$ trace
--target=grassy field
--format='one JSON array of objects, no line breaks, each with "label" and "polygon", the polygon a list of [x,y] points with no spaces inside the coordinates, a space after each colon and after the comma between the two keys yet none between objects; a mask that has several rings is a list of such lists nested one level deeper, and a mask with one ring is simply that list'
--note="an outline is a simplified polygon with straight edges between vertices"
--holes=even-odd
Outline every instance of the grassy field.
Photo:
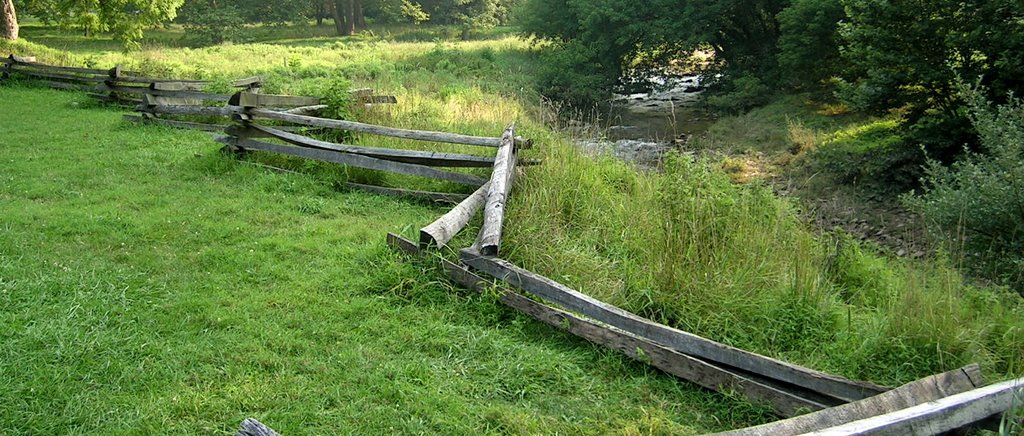
[{"label": "grassy field", "polygon": [[288,434],[331,433],[549,433],[689,433],[737,427],[764,416],[742,402],[705,392],[514,314],[487,298],[464,293],[437,279],[439,272],[394,255],[384,244],[385,231],[410,233],[443,212],[443,208],[333,189],[338,177],[277,173],[237,161],[204,135],[122,123],[119,111],[90,107],[85,96],[46,90],[0,87],[3,169],[0,182],[0,434],[208,433],[229,431],[251,415]]},{"label": "grassy field", "polygon": [[[276,173],[220,154],[204,135],[121,124],[117,110],[90,107],[83,96],[14,86],[0,89],[4,168],[0,176],[0,305],[1,335],[0,433],[131,432],[167,427],[180,432],[226,431],[247,415],[256,417],[287,433],[379,432],[690,433],[738,427],[770,419],[762,410],[724,396],[702,391],[500,309],[491,299],[455,291],[431,268],[399,258],[384,248],[383,233],[393,230],[411,236],[445,209],[344,191],[340,181],[367,179],[400,186],[440,188],[410,180],[259,156],[251,158],[301,173]],[[930,261],[893,260],[842,234],[817,236],[802,225],[796,206],[756,183],[737,185],[716,164],[679,156],[667,161],[663,173],[641,173],[611,158],[583,156],[531,88],[536,46],[510,35],[465,42],[419,41],[399,35],[366,35],[341,39],[284,30],[284,39],[192,49],[175,43],[173,28],[140,53],[124,54],[109,41],[82,40],[72,33],[26,25],[26,41],[0,44],[0,50],[36,56],[43,62],[108,66],[114,63],[167,77],[228,79],[261,73],[275,92],[316,95],[340,78],[399,97],[396,107],[356,114],[359,119],[383,124],[493,136],[512,121],[539,146],[524,157],[545,160],[518,179],[506,231],[506,256],[517,263],[632,311],[733,345],[849,377],[894,385],[977,361],[992,380],[1024,370],[1024,303],[1009,290],[971,285],[944,256]],[[737,150],[767,141],[782,150],[787,139],[713,135],[727,127],[713,127],[708,141],[734,141]],[[475,228],[453,241],[455,248],[470,244]]]}]

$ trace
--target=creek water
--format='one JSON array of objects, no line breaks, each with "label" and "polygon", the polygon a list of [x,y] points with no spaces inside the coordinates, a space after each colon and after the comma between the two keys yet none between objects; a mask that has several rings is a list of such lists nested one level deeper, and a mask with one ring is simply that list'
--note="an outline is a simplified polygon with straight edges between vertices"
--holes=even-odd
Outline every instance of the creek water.
[{"label": "creek water", "polygon": [[605,153],[645,168],[657,168],[665,153],[674,148],[682,147],[690,136],[704,132],[714,120],[697,107],[703,90],[698,76],[668,77],[655,77],[647,80],[642,85],[649,89],[644,92],[615,94],[609,103],[603,123],[602,137],[578,142],[586,152],[598,154]]}]

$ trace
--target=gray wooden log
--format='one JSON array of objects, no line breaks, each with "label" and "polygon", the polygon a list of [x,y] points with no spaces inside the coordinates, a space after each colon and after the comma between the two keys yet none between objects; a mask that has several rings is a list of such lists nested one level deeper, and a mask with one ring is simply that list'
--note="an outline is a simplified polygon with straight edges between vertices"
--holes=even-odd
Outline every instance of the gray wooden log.
[{"label": "gray wooden log", "polygon": [[1024,400],[1024,377],[953,395],[882,415],[876,416],[805,434],[826,436],[841,435],[894,435],[931,436],[962,428],[1003,414],[1013,408],[1020,408]]},{"label": "gray wooden log", "polygon": [[169,97],[151,94],[144,94],[142,99],[144,104],[151,106],[203,106],[204,101],[200,99],[187,98]]},{"label": "gray wooden log", "polygon": [[315,97],[279,95],[259,94],[247,92],[241,92],[231,96],[230,102],[235,105],[250,108],[257,108],[270,107],[274,108],[297,107],[319,105],[321,104],[321,98]]},{"label": "gray wooden log", "polygon": [[181,115],[218,116],[230,116],[237,112],[237,108],[227,107],[215,107],[184,105],[166,105],[152,106],[143,104],[135,107],[135,111],[156,114]]},{"label": "gray wooden log", "polygon": [[179,81],[177,82],[152,82],[149,86],[151,90],[166,91],[201,91],[204,89],[206,82],[197,82]]},{"label": "gray wooden log", "polygon": [[486,180],[468,174],[444,171],[425,166],[384,160],[356,154],[343,153],[327,150],[315,149],[273,144],[255,140],[225,137],[221,137],[216,140],[227,145],[247,150],[265,151],[362,168],[443,180],[477,187],[484,184]]},{"label": "gray wooden log", "polygon": [[264,80],[260,75],[251,77],[240,79],[231,82],[231,87],[242,88],[257,88],[261,87]]},{"label": "gray wooden log", "polygon": [[467,196],[463,194],[436,192],[409,190],[368,185],[349,182],[345,186],[367,192],[401,198],[410,198],[435,202],[442,203],[456,204],[464,200]]},{"label": "gray wooden log", "polygon": [[322,141],[270,127],[251,124],[247,127],[295,145],[314,148],[362,155],[387,160],[428,166],[441,167],[480,168],[493,166],[493,159],[480,156],[424,151],[355,146]]},{"label": "gray wooden log", "polygon": [[463,262],[517,288],[594,319],[692,356],[706,360],[713,364],[722,364],[744,370],[763,377],[798,386],[844,402],[855,401],[875,395],[890,389],[869,383],[853,381],[732,347],[686,332],[651,321],[583,294],[545,277],[528,271],[502,259],[484,257],[477,250],[463,249],[461,255]]},{"label": "gray wooden log", "polygon": [[10,70],[15,73],[26,76],[47,79],[53,79],[59,81],[68,81],[88,83],[93,83],[95,87],[107,79],[99,76],[91,76],[82,74],[50,72],[46,71],[41,71],[33,69],[19,68],[16,63]]},{"label": "gray wooden log", "polygon": [[282,436],[272,429],[253,418],[247,418],[240,424],[240,429],[236,434],[236,436]]},{"label": "gray wooden log", "polygon": [[224,102],[231,97],[227,95],[188,91],[164,91],[151,89],[147,86],[126,86],[108,83],[103,86],[107,92],[111,92],[141,95],[149,95],[190,99],[196,99],[205,101]]},{"label": "gray wooden log", "polygon": [[361,97],[358,99],[360,103],[369,104],[397,104],[398,102],[397,97],[393,96],[374,95],[374,96]]},{"label": "gray wooden log", "polygon": [[199,85],[209,84],[209,81],[197,80],[171,79],[159,79],[133,76],[131,75],[127,75],[122,71],[119,76],[107,80],[127,85],[150,86],[155,83],[187,83]]},{"label": "gray wooden log", "polygon": [[56,66],[36,63],[34,61],[26,62],[26,58],[13,57],[17,59],[8,58],[8,63],[13,68],[29,68],[54,72],[60,72],[86,74],[105,75],[107,74],[107,70],[73,67]]},{"label": "gray wooden log", "polygon": [[38,79],[34,79],[37,83],[43,84],[49,87],[57,89],[69,90],[84,91],[94,91],[98,89],[94,86],[84,84],[63,82],[54,81]]},{"label": "gray wooden log", "polygon": [[432,246],[443,247],[468,224],[472,218],[485,203],[491,182],[489,182],[479,188],[471,195],[450,211],[432,223],[420,229],[420,247],[425,248]]},{"label": "gray wooden log", "polygon": [[301,115],[307,115],[311,116],[316,114],[323,110],[329,107],[326,105],[313,105],[311,106],[306,106],[298,107],[284,111],[283,112],[285,113]]},{"label": "gray wooden log", "polygon": [[501,142],[500,138],[490,138],[448,133],[401,129],[343,120],[333,120],[285,113],[263,109],[251,109],[247,112],[258,118],[289,122],[295,124],[345,130],[356,132],[408,139],[435,142],[494,147],[500,146]]},{"label": "gray wooden log", "polygon": [[927,377],[904,385],[898,388],[861,400],[784,420],[762,425],[720,433],[715,436],[751,436],[768,435],[779,436],[798,435],[837,426],[851,422],[897,411],[974,389],[982,385],[980,368],[976,363],[963,368]]},{"label": "gray wooden log", "polygon": [[502,143],[496,154],[484,211],[484,220],[475,246],[486,256],[497,256],[500,250],[501,238],[507,200],[510,193],[515,170],[516,152],[514,144],[514,123],[503,132]]},{"label": "gray wooden log", "polygon": [[146,118],[141,116],[129,115],[124,115],[123,118],[127,121],[143,124],[147,124],[160,125],[182,129],[197,130],[209,132],[223,132],[226,125],[221,125],[182,121],[157,118]]},{"label": "gray wooden log", "polygon": [[10,54],[7,60],[13,63],[36,63],[36,57],[23,57],[12,54]]},{"label": "gray wooden log", "polygon": [[[803,412],[824,409],[825,405],[761,383],[730,371],[675,351],[646,339],[588,320],[575,314],[539,303],[517,293],[498,288],[499,300],[505,305],[544,323],[599,345],[619,351],[634,359],[647,363],[669,374],[709,389],[721,392],[740,392],[753,402],[768,405],[781,416],[794,416]],[[483,292],[491,288],[491,284],[462,266],[441,258],[442,265],[451,280],[469,289]],[[391,247],[411,255],[419,255],[423,252],[415,243],[393,234],[388,234],[388,243]]]}]

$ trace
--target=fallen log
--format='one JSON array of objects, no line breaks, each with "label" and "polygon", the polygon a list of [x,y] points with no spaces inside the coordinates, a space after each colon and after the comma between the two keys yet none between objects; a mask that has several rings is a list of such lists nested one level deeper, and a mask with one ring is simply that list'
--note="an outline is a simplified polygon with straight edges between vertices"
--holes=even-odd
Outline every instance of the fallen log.
[{"label": "fallen log", "polygon": [[443,180],[477,187],[484,184],[486,180],[468,174],[444,171],[425,166],[384,160],[361,155],[316,149],[274,144],[254,140],[228,137],[218,137],[217,141],[229,146],[247,150],[265,151],[362,168]]},{"label": "fallen log", "polygon": [[248,127],[276,138],[299,146],[357,154],[387,160],[428,166],[443,167],[481,168],[492,166],[494,161],[492,158],[470,155],[411,150],[394,149],[371,147],[354,146],[317,140],[312,138],[282,131],[272,127],[249,124]]},{"label": "fallen log", "polygon": [[425,248],[432,246],[443,247],[466,226],[479,209],[484,205],[491,182],[488,182],[479,188],[472,194],[450,211],[429,225],[420,229],[420,247]]},{"label": "fallen log", "polygon": [[889,389],[869,383],[849,380],[735,348],[686,332],[651,321],[583,294],[554,281],[519,267],[505,260],[482,256],[477,250],[463,249],[460,256],[463,262],[517,288],[593,319],[655,342],[691,356],[705,360],[712,364],[720,364],[740,369],[764,377],[804,388],[834,399],[840,403],[854,401],[876,395]]},{"label": "fallen log", "polygon": [[891,435],[932,436],[963,428],[972,424],[1002,415],[1013,408],[1020,408],[1024,397],[1024,377],[960,393],[900,410],[809,433],[813,435]]},{"label": "fallen log", "polygon": [[240,429],[235,436],[281,436],[280,434],[253,418],[247,418],[240,424]]},{"label": "fallen log", "polygon": [[959,369],[927,377],[872,397],[780,421],[748,428],[719,433],[715,436],[751,436],[768,435],[779,436],[798,435],[830,428],[851,422],[897,411],[971,390],[982,385],[980,368],[976,363]]},{"label": "fallen log", "polygon": [[497,256],[500,249],[500,243],[507,199],[510,192],[516,164],[516,152],[514,144],[515,130],[514,123],[503,132],[501,145],[496,155],[484,212],[484,218],[478,239],[475,245],[484,256]]},{"label": "fallen log", "polygon": [[351,188],[377,194],[401,198],[410,198],[441,203],[445,203],[456,204],[464,200],[467,196],[463,194],[435,192],[409,190],[368,185],[349,182],[345,185]]}]

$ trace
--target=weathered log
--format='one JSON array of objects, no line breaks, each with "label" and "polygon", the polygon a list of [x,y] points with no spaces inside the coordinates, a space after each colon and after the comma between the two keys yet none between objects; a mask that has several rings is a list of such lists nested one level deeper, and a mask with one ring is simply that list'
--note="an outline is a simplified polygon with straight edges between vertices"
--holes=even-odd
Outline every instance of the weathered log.
[{"label": "weathered log", "polygon": [[248,127],[295,145],[341,152],[359,154],[380,159],[428,166],[443,167],[479,168],[489,167],[493,165],[493,159],[480,156],[424,151],[355,146],[322,141],[292,133],[282,131],[272,127],[250,124]]},{"label": "weathered log", "polygon": [[69,90],[84,91],[96,91],[97,87],[84,84],[63,82],[46,80],[38,79],[34,79],[35,82],[46,85],[46,86],[57,89]]},{"label": "weathered log", "polygon": [[436,192],[409,190],[368,185],[349,182],[345,185],[351,188],[377,194],[401,198],[411,198],[421,200],[425,200],[440,203],[456,204],[464,200],[468,197],[463,194]]},{"label": "weathered log", "polygon": [[93,83],[97,85],[104,82],[107,79],[97,76],[91,76],[80,73],[71,73],[67,74],[55,72],[41,71],[33,69],[21,68],[16,64],[9,70],[17,74],[31,77],[47,79],[53,79],[59,81],[71,81],[78,82]]},{"label": "weathered log", "polygon": [[980,368],[976,363],[959,369],[927,377],[904,385],[898,388],[865,399],[780,421],[753,427],[720,433],[716,436],[798,435],[829,428],[855,421],[885,414],[915,406],[974,389],[982,385]]},{"label": "weathered log", "polygon": [[223,132],[226,125],[221,125],[182,121],[157,118],[149,118],[133,115],[124,115],[123,118],[127,121],[144,124],[160,125],[183,129],[198,130],[210,132]]},{"label": "weathered log", "polygon": [[111,92],[141,95],[149,95],[189,99],[196,99],[206,101],[223,102],[227,101],[230,97],[229,95],[216,94],[188,91],[169,91],[155,90],[151,89],[147,86],[125,86],[112,84],[108,81],[103,87],[106,91]]},{"label": "weathered log", "polygon": [[[646,339],[599,324],[568,312],[539,303],[517,293],[498,288],[499,301],[507,306],[553,327],[560,329],[599,345],[619,351],[634,359],[645,362],[667,373],[709,389],[719,391],[740,392],[753,402],[767,404],[782,416],[791,416],[808,411],[823,409],[825,405],[761,383],[730,371],[675,351]],[[483,292],[489,289],[491,284],[460,265],[441,259],[442,265],[451,280],[469,289]],[[391,247],[412,255],[420,255],[423,251],[414,243],[394,234],[388,234],[388,243]]]},{"label": "weathered log", "polygon": [[1024,397],[1024,377],[953,395],[900,410],[809,433],[813,435],[894,435],[931,436],[966,427],[985,420],[1002,415],[1012,408],[1020,408]]},{"label": "weathered log", "polygon": [[321,104],[321,98],[315,97],[279,95],[259,94],[247,92],[241,92],[231,96],[229,101],[234,105],[249,108],[257,108],[270,107],[274,108],[295,107],[312,106]]},{"label": "weathered log", "polygon": [[306,106],[298,107],[284,111],[283,112],[285,113],[301,115],[307,115],[311,116],[316,114],[323,110],[329,107],[326,105],[313,105],[311,106]]},{"label": "weathered log", "polygon": [[484,218],[480,233],[475,245],[485,256],[497,256],[500,250],[500,246],[506,203],[511,190],[513,176],[515,171],[516,151],[514,144],[514,123],[504,131],[501,145],[496,154],[484,211]]},{"label": "weathered log", "polygon": [[810,390],[843,402],[855,401],[890,390],[870,383],[854,381],[784,362],[732,347],[686,332],[651,321],[583,294],[547,278],[521,268],[505,260],[485,257],[475,250],[463,249],[460,254],[463,262],[517,288],[599,321],[666,346],[678,351],[707,361],[712,364],[722,364]]},{"label": "weathered log", "polygon": [[14,63],[36,63],[36,57],[23,57],[12,54],[10,54],[8,58],[7,58],[9,62]]},{"label": "weathered log", "polygon": [[216,140],[227,145],[240,148],[244,150],[254,150],[272,152],[362,168],[443,180],[477,187],[485,183],[485,180],[478,177],[462,173],[443,171],[424,166],[383,160],[357,154],[341,153],[333,151],[272,144],[260,141],[227,137],[221,137]]},{"label": "weathered log", "polygon": [[150,83],[149,87],[151,90],[166,91],[202,91],[205,86],[206,82],[196,82],[179,81],[175,82],[154,82]]},{"label": "weathered log", "polygon": [[492,138],[446,133],[401,129],[374,125],[350,121],[326,119],[285,113],[262,109],[252,109],[247,112],[258,118],[268,119],[309,126],[338,129],[384,136],[425,141],[493,147],[499,147],[501,142],[500,138]]},{"label": "weathered log", "polygon": [[168,97],[151,94],[144,94],[142,99],[144,104],[151,106],[199,106],[203,105],[204,101],[200,99],[172,97]]},{"label": "weathered log", "polygon": [[237,112],[237,108],[227,107],[214,107],[187,105],[164,105],[152,106],[143,104],[135,107],[136,111],[141,112],[158,114],[179,115],[219,116],[229,116]]},{"label": "weathered log", "polygon": [[282,436],[272,429],[253,418],[246,418],[241,424],[240,429],[236,434],[236,436]]},{"label": "weathered log", "polygon": [[251,77],[240,79],[231,82],[231,87],[242,88],[261,88],[264,81],[263,77],[258,76]]},{"label": "weathered log", "polygon": [[420,229],[420,247],[425,248],[432,246],[443,247],[466,226],[479,209],[483,206],[487,199],[487,194],[492,181],[479,188],[471,195],[450,211],[429,225]]}]

